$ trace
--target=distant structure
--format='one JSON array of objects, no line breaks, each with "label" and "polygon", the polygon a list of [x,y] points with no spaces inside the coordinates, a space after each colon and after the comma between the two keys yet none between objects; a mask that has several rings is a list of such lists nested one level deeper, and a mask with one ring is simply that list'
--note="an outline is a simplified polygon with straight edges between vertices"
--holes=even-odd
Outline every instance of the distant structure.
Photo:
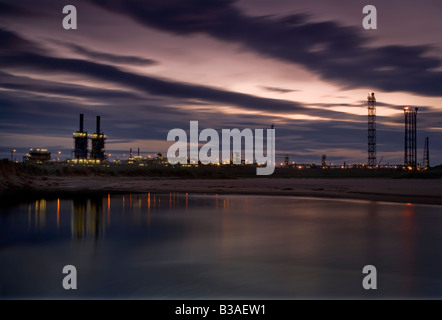
[{"label": "distant structure", "polygon": [[376,101],[375,97],[374,92],[369,92],[367,97],[368,103],[368,167],[372,168],[376,167],[377,163],[376,158]]},{"label": "distant structure", "polygon": [[[96,116],[96,131],[93,135],[88,135],[87,131],[84,131],[84,114],[80,114],[80,122],[79,131],[74,133],[74,155],[73,159],[67,160],[74,163],[93,163],[98,164],[103,162],[106,160],[105,151],[104,147],[105,145],[106,136],[101,132],[100,123],[100,116]],[[91,153],[90,151],[88,159],[88,139],[92,140]]]},{"label": "distant structure", "polygon": [[95,133],[91,135],[92,145],[92,147],[90,155],[90,159],[91,159],[93,163],[102,163],[106,159],[105,154],[105,144],[106,136],[101,132],[100,123],[100,116],[96,116],[96,131]]},{"label": "distant structure", "polygon": [[284,165],[285,167],[289,167],[289,155],[286,155],[284,158]]},{"label": "distant structure", "polygon": [[138,155],[134,157],[134,160],[137,162],[141,162],[142,160],[142,156],[140,154],[140,148],[138,148],[137,154]]},{"label": "distant structure", "polygon": [[[275,150],[273,144],[273,142],[275,138],[273,131],[272,131],[271,142],[271,149],[269,150]],[[272,164],[272,163],[271,159],[268,164],[269,165],[276,165],[276,162]],[[271,124],[271,129],[273,130],[274,128],[274,123]],[[255,161],[254,162],[255,164]]]},{"label": "distant structure", "polygon": [[148,165],[159,166],[168,166],[169,164],[167,158],[163,157],[161,152],[156,155],[158,156],[153,159],[148,160]]},{"label": "distant structure", "polygon": [[322,156],[322,169],[326,169],[327,167],[326,159],[326,155],[324,153]]},{"label": "distant structure", "polygon": [[430,165],[429,154],[429,137],[426,137],[425,140],[424,150],[423,165],[425,170],[429,169]]},{"label": "distant structure", "polygon": [[133,153],[132,148],[130,148],[129,155],[128,163],[133,164],[133,163],[137,163],[139,164],[143,162],[143,159],[141,155],[140,154],[140,148],[138,148],[137,155],[138,156],[134,156]]},{"label": "distant structure", "polygon": [[77,163],[83,163],[87,160],[88,150],[88,138],[87,134],[88,133],[83,130],[84,126],[84,114],[80,114],[80,116],[79,131],[78,131],[73,134],[74,136],[74,159],[75,157]]},{"label": "distant structure", "polygon": [[28,162],[43,163],[48,161],[51,160],[51,153],[46,149],[36,149],[32,148],[28,151],[30,152],[24,156],[23,160],[24,162]]},{"label": "distant structure", "polygon": [[235,152],[234,163],[238,164],[241,163],[241,153],[239,152]]},{"label": "distant structure", "polygon": [[404,108],[405,122],[405,128],[404,161],[404,166],[409,168],[416,169],[417,165],[417,160],[416,143],[417,139],[416,130],[416,117],[418,108],[412,108],[408,106]]}]

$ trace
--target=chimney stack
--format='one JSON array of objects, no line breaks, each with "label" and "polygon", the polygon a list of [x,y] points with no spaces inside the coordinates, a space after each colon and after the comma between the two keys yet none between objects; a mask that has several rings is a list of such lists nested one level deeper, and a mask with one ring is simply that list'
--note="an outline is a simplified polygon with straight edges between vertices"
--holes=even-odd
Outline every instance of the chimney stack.
[{"label": "chimney stack", "polygon": [[100,134],[100,116],[97,116],[96,119],[96,133],[99,134]]},{"label": "chimney stack", "polygon": [[80,114],[80,123],[79,123],[80,125],[79,132],[83,132],[83,129],[84,125],[83,127],[84,121],[84,114]]}]

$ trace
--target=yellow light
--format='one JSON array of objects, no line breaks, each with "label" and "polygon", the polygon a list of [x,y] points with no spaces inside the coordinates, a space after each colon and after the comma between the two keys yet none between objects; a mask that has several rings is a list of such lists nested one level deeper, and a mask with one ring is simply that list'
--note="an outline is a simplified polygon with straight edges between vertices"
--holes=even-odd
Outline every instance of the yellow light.
[{"label": "yellow light", "polygon": [[16,152],[16,149],[14,149],[13,152]]}]

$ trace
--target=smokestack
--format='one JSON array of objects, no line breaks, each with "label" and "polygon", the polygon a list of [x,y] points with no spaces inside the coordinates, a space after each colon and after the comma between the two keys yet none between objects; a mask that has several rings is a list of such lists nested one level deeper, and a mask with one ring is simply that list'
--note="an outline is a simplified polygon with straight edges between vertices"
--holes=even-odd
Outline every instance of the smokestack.
[{"label": "smokestack", "polygon": [[96,133],[100,134],[100,116],[97,116],[96,119]]},{"label": "smokestack", "polygon": [[80,119],[79,126],[80,124],[79,132],[83,132],[84,116],[84,114],[80,114]]},{"label": "smokestack", "polygon": [[140,156],[140,148],[138,148],[138,156]]},{"label": "smokestack", "polygon": [[130,148],[130,157],[132,160],[133,157],[132,148]]}]

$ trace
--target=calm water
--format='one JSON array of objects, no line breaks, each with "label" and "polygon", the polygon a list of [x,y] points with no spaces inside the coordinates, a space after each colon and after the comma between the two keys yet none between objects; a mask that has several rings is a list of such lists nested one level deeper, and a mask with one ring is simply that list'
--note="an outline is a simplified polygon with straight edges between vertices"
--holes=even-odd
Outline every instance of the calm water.
[{"label": "calm water", "polygon": [[[110,195],[77,199],[41,200],[1,209],[0,216],[0,298],[6,298],[276,298],[325,298],[442,297],[442,206],[431,206],[285,197],[168,194],[164,195],[143,194],[139,195]],[[376,266],[378,271],[378,291],[365,291],[362,287],[362,267],[369,264]],[[62,286],[62,267],[69,264],[76,266],[78,273],[78,289],[66,291]]]}]

